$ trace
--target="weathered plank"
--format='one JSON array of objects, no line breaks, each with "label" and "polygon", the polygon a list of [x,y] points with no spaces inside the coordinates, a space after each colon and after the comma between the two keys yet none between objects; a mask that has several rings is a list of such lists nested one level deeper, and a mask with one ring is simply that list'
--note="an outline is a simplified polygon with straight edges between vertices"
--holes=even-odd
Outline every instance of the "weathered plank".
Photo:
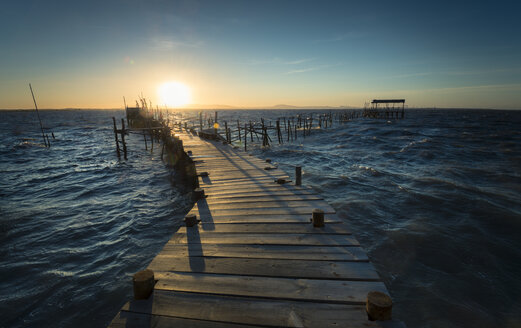
[{"label": "weathered plank", "polygon": [[234,203],[221,202],[215,203],[210,203],[203,199],[197,201],[196,208],[200,211],[207,208],[211,211],[214,212],[218,210],[224,210],[257,209],[279,208],[291,210],[305,208],[311,208],[310,215],[312,212],[313,208],[319,208],[323,210],[327,213],[334,213],[335,211],[325,200],[303,200],[285,201],[274,198],[270,201],[266,200],[262,202],[255,201]]},{"label": "weathered plank", "polygon": [[155,277],[159,279],[154,289],[213,294],[232,296],[239,296],[258,297],[291,300],[305,300],[309,301],[354,304],[364,305],[369,291],[385,291],[385,285],[381,282],[304,279],[292,279],[276,277],[267,277],[190,273],[158,272]]},{"label": "weathered plank", "polygon": [[[196,209],[189,212],[197,215],[202,222],[202,224],[210,225],[213,223],[286,223],[284,222],[293,223],[310,223],[311,219],[311,212],[302,214],[296,213],[285,213],[287,214],[269,213],[254,214],[244,215],[243,213],[223,214],[225,215],[217,214],[213,214],[209,212],[205,212],[199,213]],[[344,222],[334,214],[328,214],[325,218],[326,224]]]},{"label": "weathered plank", "polygon": [[297,234],[293,233],[277,234],[250,233],[246,234],[228,233],[210,233],[212,232],[199,233],[197,227],[191,227],[187,233],[175,233],[168,242],[178,244],[202,244],[206,243],[213,244],[252,244],[261,245],[265,244],[286,245],[306,245],[339,246],[358,246],[359,244],[355,237],[349,235],[327,234]]},{"label": "weathered plank", "polygon": [[[290,208],[280,207],[262,208],[240,209],[218,209],[200,208],[202,207],[194,208],[189,212],[203,217],[206,216],[241,216],[264,215],[290,215],[294,214],[301,215],[306,214],[311,217],[312,212],[315,207],[309,207],[296,207]],[[323,209],[326,214],[334,214],[335,212],[331,208]]]},{"label": "weathered plank", "polygon": [[140,328],[144,327],[167,328],[177,327],[184,328],[241,328],[262,327],[266,327],[264,326],[235,324],[211,321],[201,320],[187,319],[161,315],[153,315],[146,313],[140,313],[124,311],[120,311],[108,326],[112,328]]},{"label": "weathered plank", "polygon": [[268,224],[247,223],[243,224],[214,224],[211,229],[206,230],[204,225],[188,228],[185,226],[179,228],[178,233],[186,233],[197,229],[199,234],[208,233],[248,233],[285,234],[337,234],[350,235],[351,233],[345,224],[329,224],[322,227],[315,227],[311,224],[295,223],[278,223]]},{"label": "weathered plank", "polygon": [[368,281],[378,281],[379,277],[371,263],[367,262],[324,261],[296,260],[229,258],[171,258],[167,260],[156,257],[150,264],[148,268],[156,272],[168,271],[175,272],[190,272],[257,276],[295,278],[326,279],[337,280]]},{"label": "weathered plank", "polygon": [[240,324],[261,324],[265,326],[280,327],[338,327],[348,323],[354,327],[378,327],[375,322],[368,321],[364,306],[340,304],[287,301],[277,301],[270,299],[224,296],[218,296],[214,295],[155,290],[153,296],[144,301],[133,301],[126,304],[122,310],[140,313],[150,313],[156,315],[222,322]]},{"label": "weathered plank", "polygon": [[292,192],[295,194],[315,194],[306,189],[298,189],[288,188],[289,185],[284,185],[271,184],[267,185],[259,185],[249,186],[245,185],[241,186],[235,186],[234,188],[224,187],[226,188],[209,185],[205,186],[204,188],[207,194],[211,196],[240,195],[245,195],[259,193],[271,194],[276,193],[285,193]]},{"label": "weathered plank", "polygon": [[164,261],[177,257],[227,257],[250,258],[310,260],[321,261],[368,261],[368,257],[360,246],[320,246],[298,245],[258,245],[236,244],[202,244],[197,247],[187,244],[177,244],[167,243],[161,252],[155,257]]},{"label": "weathered plank", "polygon": [[306,191],[294,191],[277,189],[270,191],[268,190],[256,192],[249,192],[245,193],[243,192],[231,191],[227,193],[222,192],[218,193],[211,193],[207,198],[208,202],[225,199],[224,201],[229,200],[240,200],[244,199],[253,198],[288,199],[288,200],[292,198],[305,199],[309,196],[309,199],[323,199],[322,196]]}]

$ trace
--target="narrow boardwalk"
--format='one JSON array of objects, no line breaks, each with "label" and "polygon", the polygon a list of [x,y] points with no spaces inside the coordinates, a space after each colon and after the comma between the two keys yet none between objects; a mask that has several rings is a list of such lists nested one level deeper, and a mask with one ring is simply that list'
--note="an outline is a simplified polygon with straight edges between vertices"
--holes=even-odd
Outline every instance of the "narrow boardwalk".
[{"label": "narrow boardwalk", "polygon": [[[183,141],[186,152],[190,150],[198,173],[208,172],[208,176],[198,178],[207,197],[198,201],[191,211],[201,222],[195,227],[181,227],[147,268],[154,271],[157,282],[153,293],[148,300],[131,301],[124,306],[111,323],[111,327],[250,327],[254,326],[319,327],[377,327],[376,322],[368,321],[365,307],[366,295],[370,290],[388,293],[374,268],[344,222],[337,217],[333,208],[310,188],[295,186],[291,183],[277,184],[275,178],[290,179],[285,173],[262,160],[220,142],[203,140],[185,131],[175,131]],[[325,226],[320,228],[312,226],[310,219],[314,207],[325,211]],[[274,169],[265,170],[268,165]]]}]

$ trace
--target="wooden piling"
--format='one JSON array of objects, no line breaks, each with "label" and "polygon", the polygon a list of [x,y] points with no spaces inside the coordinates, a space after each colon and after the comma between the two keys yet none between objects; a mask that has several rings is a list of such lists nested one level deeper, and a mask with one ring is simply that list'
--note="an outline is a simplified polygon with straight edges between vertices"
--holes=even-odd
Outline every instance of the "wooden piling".
[{"label": "wooden piling", "polygon": [[324,211],[320,209],[313,209],[312,214],[312,222],[314,227],[323,227],[324,225]]},{"label": "wooden piling", "polygon": [[116,121],[115,117],[111,117],[113,118],[114,130],[115,140],[116,144],[116,148],[118,159],[120,156],[120,152],[119,145],[117,128]]},{"label": "wooden piling", "polygon": [[154,273],[152,270],[147,269],[136,273],[133,276],[133,280],[134,300],[141,300],[148,299],[152,292],[155,284]]},{"label": "wooden piling", "polygon": [[296,178],[295,185],[300,186],[301,186],[302,180],[302,167],[300,166],[296,166],[295,169],[295,174]]},{"label": "wooden piling", "polygon": [[372,291],[367,294],[366,305],[366,309],[368,316],[369,320],[376,321],[374,320],[384,321],[392,319],[392,302],[391,298],[387,294],[377,291]]},{"label": "wooden piling", "polygon": [[44,144],[46,147],[50,147],[50,142],[48,145],[44,134],[44,131],[40,116],[39,115],[38,109],[34,94],[32,88],[31,84],[29,82],[30,89],[35,107],[41,130],[43,140]]},{"label": "wooden piling", "polygon": [[237,120],[237,126],[238,134],[239,142],[243,141],[241,139],[241,131],[240,131],[241,129],[239,120]]},{"label": "wooden piling", "polygon": [[187,227],[191,227],[195,226],[198,222],[197,220],[197,216],[194,214],[187,214],[184,219],[185,224]]},{"label": "wooden piling", "polygon": [[123,117],[121,120],[122,124],[121,135],[123,150],[124,155],[124,159],[127,160],[127,149],[125,139],[125,123]]},{"label": "wooden piling", "polygon": [[244,150],[247,151],[247,126],[245,123],[244,132]]}]

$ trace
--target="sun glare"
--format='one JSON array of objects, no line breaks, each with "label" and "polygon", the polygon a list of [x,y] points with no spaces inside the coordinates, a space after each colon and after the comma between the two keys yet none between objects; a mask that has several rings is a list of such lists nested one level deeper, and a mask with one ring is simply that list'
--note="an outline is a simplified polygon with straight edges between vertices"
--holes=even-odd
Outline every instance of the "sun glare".
[{"label": "sun glare", "polygon": [[171,82],[166,82],[159,86],[158,91],[159,99],[161,105],[165,105],[168,107],[180,107],[188,105],[190,103],[191,99],[190,89],[185,85],[178,82],[173,81]]}]

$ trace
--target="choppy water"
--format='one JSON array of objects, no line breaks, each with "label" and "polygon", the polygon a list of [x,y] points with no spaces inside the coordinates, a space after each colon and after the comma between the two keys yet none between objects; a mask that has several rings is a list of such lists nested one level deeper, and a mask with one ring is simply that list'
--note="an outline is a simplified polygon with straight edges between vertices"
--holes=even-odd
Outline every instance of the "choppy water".
[{"label": "choppy water", "polygon": [[[310,137],[269,149],[252,149],[253,154],[270,158],[291,175],[294,164],[303,166],[303,182],[316,188],[349,223],[388,287],[395,301],[394,315],[411,327],[521,327],[521,138],[521,111],[435,110],[410,110],[404,120],[393,121],[360,119],[326,130],[314,131]],[[131,136],[128,144],[132,152],[127,162],[116,161],[110,116],[122,116],[122,112],[98,111],[42,112],[42,118],[58,137],[50,150],[21,143],[23,137],[39,137],[34,113],[0,112],[0,131],[3,142],[0,148],[0,289],[1,326],[105,326],[131,295],[130,275],[144,267],[176,229],[181,217],[191,206],[184,192],[159,159],[159,154],[144,151],[141,137]],[[282,112],[268,111],[219,112],[220,119],[282,116]]]}]

